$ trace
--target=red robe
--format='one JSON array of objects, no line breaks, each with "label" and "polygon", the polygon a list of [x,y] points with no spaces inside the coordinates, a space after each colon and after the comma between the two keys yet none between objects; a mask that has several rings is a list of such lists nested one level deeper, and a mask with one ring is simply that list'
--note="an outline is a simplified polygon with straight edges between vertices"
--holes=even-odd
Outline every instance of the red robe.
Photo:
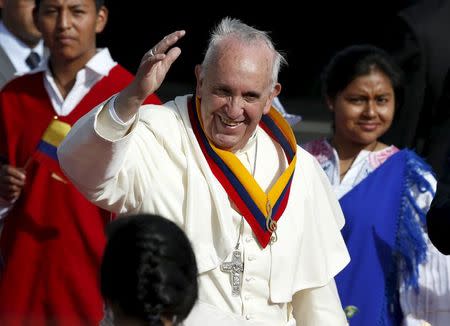
[{"label": "red robe", "polygon": [[[42,135],[56,114],[44,86],[42,72],[15,79],[0,92],[0,155],[7,159],[12,166],[21,167],[26,166],[26,186],[11,212],[6,216],[0,244],[5,265],[0,282],[0,325],[6,326],[13,325],[97,325],[102,316],[102,300],[99,288],[99,268],[105,243],[104,227],[110,219],[110,214],[87,201],[64,176],[57,164],[46,164],[44,160],[33,159],[26,163],[35,152]],[[71,125],[82,116],[98,104],[125,87],[132,79],[132,75],[118,64],[111,70],[109,74],[97,83],[68,116],[57,117]],[[155,95],[147,99],[146,103],[161,103]]]}]

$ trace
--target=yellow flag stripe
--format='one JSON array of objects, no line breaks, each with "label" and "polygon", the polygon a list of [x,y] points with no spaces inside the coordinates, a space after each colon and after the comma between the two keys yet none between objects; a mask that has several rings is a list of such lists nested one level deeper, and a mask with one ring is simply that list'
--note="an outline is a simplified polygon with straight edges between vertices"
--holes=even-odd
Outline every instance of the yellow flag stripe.
[{"label": "yellow flag stripe", "polygon": [[55,119],[51,121],[51,122],[45,131],[42,137],[42,140],[56,147],[58,147],[63,140],[71,129],[71,125],[65,122],[60,121]]}]

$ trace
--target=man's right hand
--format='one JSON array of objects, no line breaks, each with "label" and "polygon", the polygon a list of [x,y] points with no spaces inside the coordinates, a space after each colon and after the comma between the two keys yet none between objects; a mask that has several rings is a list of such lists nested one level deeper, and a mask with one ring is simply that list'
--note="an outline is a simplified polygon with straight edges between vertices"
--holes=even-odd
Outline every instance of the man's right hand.
[{"label": "man's right hand", "polygon": [[121,92],[116,99],[114,108],[119,117],[123,121],[127,121],[135,115],[141,105],[147,97],[155,92],[161,85],[173,62],[177,59],[181,52],[180,47],[172,47],[176,42],[185,35],[185,31],[181,30],[172,33],[166,36],[144,55],[142,59],[134,80]]},{"label": "man's right hand", "polygon": [[0,166],[0,197],[1,197],[8,202],[13,203],[19,197],[24,186],[26,177],[24,169],[14,167],[10,165],[5,164]]}]

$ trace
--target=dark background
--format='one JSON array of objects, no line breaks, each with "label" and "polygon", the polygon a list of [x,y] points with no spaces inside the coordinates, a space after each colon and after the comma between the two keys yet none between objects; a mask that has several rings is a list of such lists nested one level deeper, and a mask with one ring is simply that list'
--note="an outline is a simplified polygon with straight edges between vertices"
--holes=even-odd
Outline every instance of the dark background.
[{"label": "dark background", "polygon": [[168,85],[182,85],[189,88],[195,86],[194,69],[195,64],[201,62],[211,28],[225,15],[241,19],[246,23],[263,30],[270,31],[277,48],[285,53],[289,66],[282,69],[279,79],[283,87],[281,99],[296,97],[316,98],[320,96],[319,76],[322,68],[336,51],[348,45],[356,43],[369,43],[381,45],[389,38],[389,25],[396,13],[408,4],[407,0],[351,1],[342,0],[309,2],[281,1],[250,2],[244,1],[210,1],[208,6],[193,3],[181,5],[175,2],[129,1],[129,6],[125,1],[110,0],[106,2],[110,12],[107,28],[99,38],[99,45],[109,47],[114,59],[134,73],[143,54],[167,34],[178,29],[185,29],[187,33],[183,40],[178,43],[183,52],[171,69],[163,86],[167,89]]}]

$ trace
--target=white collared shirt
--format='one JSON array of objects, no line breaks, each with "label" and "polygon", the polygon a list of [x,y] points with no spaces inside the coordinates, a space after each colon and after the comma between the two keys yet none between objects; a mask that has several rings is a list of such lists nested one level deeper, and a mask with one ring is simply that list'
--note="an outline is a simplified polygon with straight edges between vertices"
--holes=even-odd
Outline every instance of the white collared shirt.
[{"label": "white collared shirt", "polygon": [[[42,39],[34,48],[31,48],[24,43],[11,33],[6,27],[2,21],[0,21],[0,44],[8,56],[16,70],[16,75],[21,75],[30,71],[29,66],[25,63],[26,59],[32,50],[33,51],[40,55],[41,60],[44,58],[44,48]],[[43,59],[39,65],[43,64],[44,60]]]},{"label": "white collared shirt", "polygon": [[82,99],[98,81],[109,74],[110,70],[117,64],[112,58],[108,49],[104,48],[102,49],[98,49],[96,54],[87,62],[86,66],[77,73],[75,82],[72,88],[64,99],[57,86],[47,62],[43,68],[45,71],[44,86],[49,96],[54,109],[57,115],[61,116],[65,116],[69,115]]}]

